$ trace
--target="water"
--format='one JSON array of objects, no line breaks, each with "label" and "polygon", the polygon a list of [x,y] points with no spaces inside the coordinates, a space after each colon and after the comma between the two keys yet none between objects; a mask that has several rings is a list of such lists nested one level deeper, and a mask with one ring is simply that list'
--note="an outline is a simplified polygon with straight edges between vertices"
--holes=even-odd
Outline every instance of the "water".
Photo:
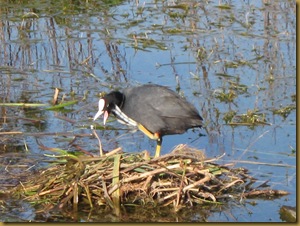
[{"label": "water", "polygon": [[[15,160],[11,153],[24,154],[37,161],[45,158],[43,154],[48,152],[40,148],[37,141],[48,147],[58,147],[67,150],[76,150],[74,146],[70,145],[71,136],[62,136],[67,133],[75,135],[87,135],[91,133],[89,127],[96,110],[99,93],[134,85],[149,83],[165,85],[185,96],[199,111],[205,122],[205,129],[189,130],[186,134],[164,137],[162,154],[168,153],[175,146],[182,143],[205,150],[206,156],[211,157],[226,154],[220,162],[237,162],[236,166],[247,167],[260,184],[269,179],[270,188],[290,191],[290,196],[273,200],[255,200],[256,205],[251,205],[249,200],[242,208],[233,204],[226,210],[213,211],[205,219],[209,221],[249,221],[280,222],[279,209],[282,205],[295,206],[296,202],[296,113],[295,108],[296,80],[295,3],[291,1],[273,1],[268,3],[241,1],[221,1],[199,2],[189,1],[182,3],[171,1],[150,1],[140,2],[122,1],[90,2],[38,1],[22,2],[17,5],[10,0],[1,5],[0,66],[1,103],[40,103],[51,104],[55,87],[60,89],[58,101],[78,100],[78,104],[68,107],[66,111],[46,111],[39,108],[29,108],[0,106],[1,132],[23,132],[23,135],[0,135],[0,153],[1,161],[8,158]],[[123,129],[98,131],[105,150],[110,150],[121,146],[125,152],[138,152],[145,149],[154,152],[155,142],[148,139],[140,132],[132,133],[113,120],[108,126]],[[251,126],[229,126],[224,118],[228,112],[235,111],[237,115],[247,114],[248,109],[264,115],[267,125]],[[90,136],[76,137],[75,144],[97,156],[98,144],[96,139]],[[190,214],[188,219],[179,214],[172,220],[193,221],[203,221],[196,211],[189,210]],[[218,98],[218,94],[227,94],[232,91],[235,96],[232,102],[227,102]],[[292,110],[284,116],[273,113],[277,110],[292,106]],[[6,164],[2,163],[0,170],[4,172]],[[34,220],[23,214],[23,220]],[[82,220],[87,221],[86,215],[82,214]],[[37,168],[48,164],[35,164]]]}]

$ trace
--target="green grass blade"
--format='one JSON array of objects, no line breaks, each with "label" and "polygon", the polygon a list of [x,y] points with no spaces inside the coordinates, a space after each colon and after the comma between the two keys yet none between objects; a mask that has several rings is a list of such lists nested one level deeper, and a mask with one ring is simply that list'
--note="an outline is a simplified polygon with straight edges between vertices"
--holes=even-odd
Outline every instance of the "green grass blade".
[{"label": "green grass blade", "polygon": [[76,104],[78,102],[77,100],[73,100],[73,101],[64,102],[64,103],[50,107],[46,108],[46,110],[54,110],[62,108]]},{"label": "green grass blade", "polygon": [[0,103],[0,106],[16,107],[44,107],[48,105],[49,104],[35,103]]}]

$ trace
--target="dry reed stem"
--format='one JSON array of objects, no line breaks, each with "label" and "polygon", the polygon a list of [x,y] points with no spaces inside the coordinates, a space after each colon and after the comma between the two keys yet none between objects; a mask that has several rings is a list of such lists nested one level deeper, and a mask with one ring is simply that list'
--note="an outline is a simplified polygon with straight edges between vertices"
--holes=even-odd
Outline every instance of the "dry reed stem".
[{"label": "dry reed stem", "polygon": [[55,88],[55,91],[53,96],[52,105],[55,105],[57,102],[58,97],[59,93],[59,89],[57,88]]},{"label": "dry reed stem", "polygon": [[98,141],[99,147],[99,152],[100,156],[103,156],[102,144],[100,139],[97,133],[93,128],[92,131],[94,135]]},{"label": "dry reed stem", "polygon": [[[116,154],[114,158],[113,176],[112,182],[112,186],[117,185],[119,184],[120,178],[119,179],[120,172],[119,174],[120,164],[121,154]],[[114,205],[114,209],[117,216],[121,215],[120,214],[120,189],[118,188],[111,194],[113,203]]]}]

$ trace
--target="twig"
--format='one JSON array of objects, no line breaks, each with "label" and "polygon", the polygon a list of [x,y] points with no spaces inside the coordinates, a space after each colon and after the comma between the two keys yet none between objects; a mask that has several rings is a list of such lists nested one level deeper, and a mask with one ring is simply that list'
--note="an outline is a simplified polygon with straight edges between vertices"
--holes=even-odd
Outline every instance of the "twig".
[{"label": "twig", "polygon": [[188,190],[201,184],[204,184],[205,182],[210,180],[211,178],[211,174],[207,173],[204,178],[203,178],[198,181],[194,182],[194,183],[187,186],[183,188],[183,192],[186,192]]},{"label": "twig", "polygon": [[94,130],[92,126],[92,131],[95,136],[97,139],[99,144],[99,148],[100,156],[103,156],[102,144],[100,139],[95,130],[95,128]]}]

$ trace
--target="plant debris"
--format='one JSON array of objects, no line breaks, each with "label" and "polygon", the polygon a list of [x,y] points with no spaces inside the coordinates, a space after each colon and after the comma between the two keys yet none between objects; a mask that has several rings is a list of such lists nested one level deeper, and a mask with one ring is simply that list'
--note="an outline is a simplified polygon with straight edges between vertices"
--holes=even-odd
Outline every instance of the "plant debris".
[{"label": "plant debris", "polygon": [[287,195],[286,191],[278,191],[267,188],[266,190],[256,188],[252,189],[250,185],[257,180],[250,176],[245,168],[230,168],[231,164],[221,165],[213,163],[222,157],[207,160],[202,150],[191,148],[185,145],[179,145],[169,154],[156,158],[151,159],[147,151],[137,154],[121,153],[121,147],[100,157],[93,157],[86,155],[63,155],[57,157],[65,159],[33,175],[8,192],[12,195],[18,195],[36,205],[40,205],[41,210],[56,206],[61,207],[72,206],[76,209],[79,204],[87,204],[92,208],[98,206],[108,206],[114,210],[116,214],[120,213],[121,207],[128,205],[145,205],[150,203],[156,205],[173,207],[177,211],[185,206],[191,206],[201,204],[220,204],[227,199],[242,199],[247,197]]}]

